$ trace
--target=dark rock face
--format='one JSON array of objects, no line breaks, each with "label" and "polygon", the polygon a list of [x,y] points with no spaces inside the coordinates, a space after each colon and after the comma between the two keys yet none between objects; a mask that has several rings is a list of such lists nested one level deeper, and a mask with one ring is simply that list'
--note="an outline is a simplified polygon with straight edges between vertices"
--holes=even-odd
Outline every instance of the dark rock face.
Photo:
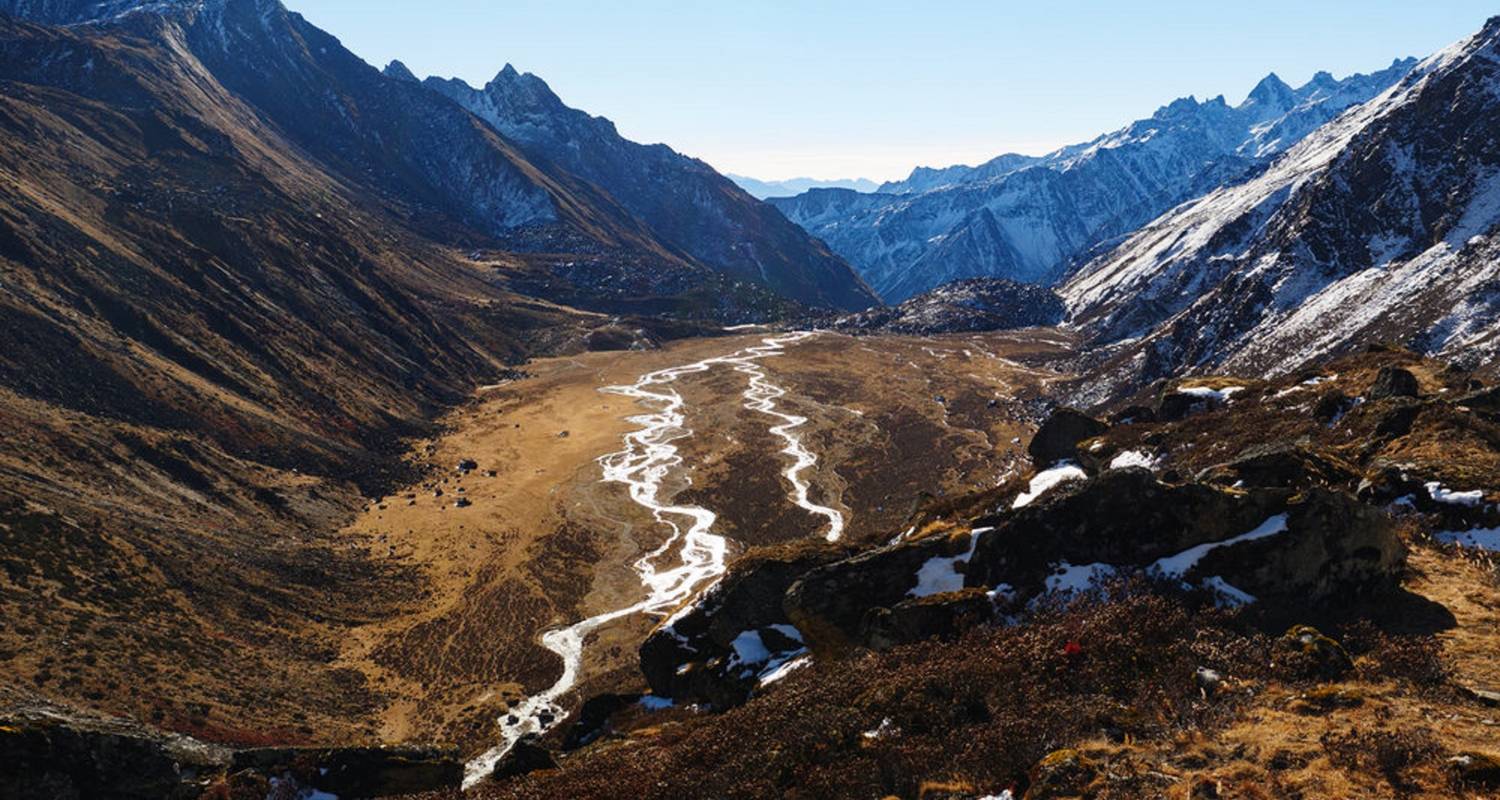
[{"label": "dark rock face", "polygon": [[386,747],[332,748],[268,748],[236,751],[231,766],[232,771],[250,770],[276,777],[301,765],[304,776],[298,782],[341,797],[384,797],[447,789],[460,785],[463,775],[463,766],[456,748],[391,746]]},{"label": "dark rock face", "polygon": [[66,718],[51,714],[25,714],[0,720],[0,796],[22,800],[62,798],[140,800],[171,798],[198,798],[208,786],[229,776],[259,780],[290,776],[300,785],[347,797],[383,797],[458,788],[463,776],[457,748],[411,747],[329,748],[268,748],[237,750],[154,731],[127,720]]},{"label": "dark rock face", "polygon": [[22,800],[54,800],[64,798],[108,798],[152,800],[163,798],[196,798],[210,777],[228,767],[230,751],[181,737],[161,736],[124,721],[80,722],[37,715],[0,721],[0,796]]},{"label": "dark rock face", "polygon": [[1241,485],[1245,487],[1274,488],[1291,488],[1299,486],[1344,486],[1355,479],[1353,468],[1326,455],[1314,452],[1297,444],[1272,443],[1246,451],[1232,461],[1205,471],[1199,475],[1199,480],[1225,486]]},{"label": "dark rock face", "polygon": [[555,769],[557,765],[551,752],[537,744],[535,736],[527,736],[518,740],[506,754],[496,764],[491,773],[492,780],[503,780],[541,770]]},{"label": "dark rock face", "polygon": [[605,694],[591,697],[582,704],[567,732],[561,746],[563,751],[575,750],[593,742],[605,733],[611,717],[641,700],[641,694]]},{"label": "dark rock face", "polygon": [[1368,393],[1368,400],[1372,402],[1389,398],[1415,398],[1419,396],[1419,385],[1415,376],[1408,370],[1397,367],[1384,367],[1379,372]]},{"label": "dark rock face", "polygon": [[[904,621],[922,616],[931,623],[938,614],[931,609],[918,609],[911,607],[925,602],[918,594],[920,570],[933,559],[961,559],[973,548],[974,537],[966,532],[948,536],[930,537],[888,546],[808,571],[787,590],[784,601],[786,613],[801,632],[808,646],[817,655],[839,655],[853,646],[868,646],[875,640],[892,643],[894,635],[911,627]],[[959,580],[953,588],[962,588],[965,582]]]},{"label": "dark rock face", "polygon": [[1064,407],[1054,410],[1039,428],[1028,446],[1028,452],[1037,468],[1044,468],[1064,460],[1077,460],[1078,454],[1076,445],[1082,441],[1102,434],[1109,429],[1107,425],[1075,409]]},{"label": "dark rock face", "polygon": [[802,634],[783,609],[782,598],[793,582],[807,571],[844,555],[843,551],[831,547],[808,545],[768,556],[753,558],[734,567],[706,594],[651,633],[639,650],[641,670],[655,695],[720,708],[741,704],[754,689],[762,672],[803,649]]}]

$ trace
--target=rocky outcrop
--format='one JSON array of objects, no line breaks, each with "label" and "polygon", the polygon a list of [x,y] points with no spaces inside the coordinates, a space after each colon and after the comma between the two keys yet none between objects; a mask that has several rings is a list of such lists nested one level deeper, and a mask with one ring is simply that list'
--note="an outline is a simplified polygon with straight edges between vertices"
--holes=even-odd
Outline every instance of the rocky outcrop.
[{"label": "rocky outcrop", "polygon": [[1028,446],[1028,453],[1038,468],[1045,468],[1061,461],[1072,461],[1078,458],[1077,443],[1102,434],[1109,429],[1107,425],[1073,408],[1063,407],[1054,410],[1038,429]]},{"label": "rocky outcrop", "polygon": [[188,738],[158,734],[126,720],[92,720],[60,717],[49,713],[26,713],[0,719],[0,796],[22,800],[61,800],[67,798],[106,798],[156,800],[167,798],[196,798],[211,778],[227,770],[232,753],[226,748],[209,745]]},{"label": "rocky outcrop", "polygon": [[988,615],[977,597],[991,602],[991,614],[1019,610],[1043,595],[1083,590],[1115,577],[1139,576],[1171,586],[1203,589],[1229,605],[1257,600],[1315,602],[1393,587],[1405,554],[1386,515],[1339,492],[1312,488],[1298,495],[1288,489],[1264,488],[1242,491],[1195,483],[1168,485],[1143,469],[1120,469],[1055,489],[1034,504],[974,520],[972,531],[901,543],[809,571],[787,594],[786,609],[815,653],[837,653],[853,646],[879,647],[911,640],[902,631],[932,630],[892,623],[908,616],[939,621]]},{"label": "rocky outcrop", "polygon": [[[940,613],[927,598],[962,590],[966,582],[956,569],[972,554],[976,535],[966,531],[957,531],[947,535],[930,536],[896,544],[813,569],[790,586],[783,603],[787,614],[803,635],[807,645],[816,655],[840,655],[853,646],[895,643],[895,635],[911,628],[901,621],[921,617],[931,624]],[[972,605],[972,598],[963,598],[966,606]]]},{"label": "rocky outcrop", "polygon": [[187,737],[159,732],[128,720],[85,717],[48,711],[23,711],[0,718],[0,796],[22,800],[95,799],[150,800],[199,798],[211,786],[268,787],[274,781],[344,797],[383,797],[457,788],[462,778],[462,764],[454,747],[261,748],[236,750]]},{"label": "rocky outcrop", "polygon": [[765,674],[803,652],[803,635],[783,609],[782,599],[790,585],[807,571],[845,555],[843,550],[818,543],[805,543],[746,557],[690,606],[679,611],[650,634],[639,650],[642,674],[656,696],[723,709],[744,702]]},{"label": "rocky outcrop", "polygon": [[302,785],[342,797],[386,797],[452,788],[459,785],[464,775],[457,747],[379,746],[374,747],[320,748],[264,748],[235,751],[231,763],[231,772],[250,771],[269,776],[296,774]]},{"label": "rocky outcrop", "polygon": [[1228,462],[1205,470],[1197,476],[1199,480],[1223,486],[1239,486],[1249,488],[1292,488],[1300,486],[1343,487],[1358,477],[1353,467],[1329,455],[1317,452],[1300,444],[1283,442],[1252,447]]},{"label": "rocky outcrop", "polygon": [[1367,395],[1367,399],[1372,402],[1389,398],[1415,398],[1419,396],[1420,388],[1416,377],[1408,370],[1398,367],[1388,366],[1380,370]]}]

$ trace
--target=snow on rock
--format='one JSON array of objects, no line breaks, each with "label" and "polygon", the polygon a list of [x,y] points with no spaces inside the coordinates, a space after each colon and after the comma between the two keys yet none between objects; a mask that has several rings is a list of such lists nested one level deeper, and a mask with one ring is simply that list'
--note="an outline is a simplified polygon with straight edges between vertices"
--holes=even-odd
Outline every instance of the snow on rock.
[{"label": "snow on rock", "polygon": [[1039,472],[1031,479],[1027,491],[1018,496],[1012,504],[1013,509],[1025,507],[1055,487],[1064,483],[1087,478],[1087,472],[1071,462],[1061,462],[1054,466]]},{"label": "snow on rock", "polygon": [[1178,393],[1217,404],[1226,404],[1235,393],[1241,391],[1246,387],[1240,386],[1230,386],[1217,389],[1205,386],[1196,386],[1194,387],[1181,387],[1177,389]]},{"label": "snow on rock", "polygon": [[1463,491],[1455,491],[1444,488],[1440,482],[1427,482],[1425,486],[1430,496],[1435,502],[1470,507],[1480,507],[1483,503],[1483,491],[1479,490]]},{"label": "snow on rock", "polygon": [[1136,467],[1155,470],[1159,467],[1163,459],[1161,454],[1154,455],[1138,450],[1127,450],[1116,455],[1109,464],[1110,470]]},{"label": "snow on rock", "polygon": [[777,682],[795,670],[808,666],[812,663],[812,656],[803,649],[796,651],[784,658],[776,660],[773,664],[768,665],[760,674],[758,681],[758,685],[763,687]]},{"label": "snow on rock", "polygon": [[916,585],[907,593],[909,597],[924,597],[936,594],[958,591],[964,588],[964,574],[957,569],[960,564],[966,564],[972,557],[980,535],[993,528],[976,528],[971,531],[969,545],[964,553],[954,556],[936,556],[927,560],[918,570],[916,577]]},{"label": "snow on rock", "polygon": [[1148,574],[1171,578],[1181,578],[1194,568],[1205,555],[1218,548],[1269,537],[1288,531],[1288,515],[1280,514],[1268,519],[1256,528],[1244,534],[1219,542],[1211,542],[1198,545],[1171,556],[1163,557],[1152,564],[1147,570]]},{"label": "snow on rock", "polygon": [[1244,605],[1256,602],[1255,597],[1231,585],[1220,576],[1210,576],[1202,582],[1203,587],[1216,593],[1220,599],[1221,605],[1232,606]]},{"label": "snow on rock", "polygon": [[1087,591],[1119,573],[1118,569],[1112,565],[1101,563],[1095,563],[1084,565],[1073,565],[1062,561],[1056,566],[1054,574],[1046,579],[1046,588],[1049,593],[1074,593]]}]

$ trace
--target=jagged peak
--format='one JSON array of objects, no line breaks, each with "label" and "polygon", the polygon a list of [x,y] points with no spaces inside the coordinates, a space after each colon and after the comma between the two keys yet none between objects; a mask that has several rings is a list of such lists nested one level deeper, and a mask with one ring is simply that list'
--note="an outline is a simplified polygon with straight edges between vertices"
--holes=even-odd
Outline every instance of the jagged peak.
[{"label": "jagged peak", "polygon": [[409,82],[420,82],[416,75],[400,60],[393,60],[383,69],[383,74],[394,79]]},{"label": "jagged peak", "polygon": [[1293,97],[1293,89],[1273,71],[1255,85],[1249,94],[1248,99],[1257,103],[1275,105],[1287,103]]},{"label": "jagged peak", "polygon": [[1307,84],[1303,88],[1305,89],[1311,87],[1330,87],[1338,85],[1339,81],[1329,72],[1325,70],[1320,70],[1314,74]]}]

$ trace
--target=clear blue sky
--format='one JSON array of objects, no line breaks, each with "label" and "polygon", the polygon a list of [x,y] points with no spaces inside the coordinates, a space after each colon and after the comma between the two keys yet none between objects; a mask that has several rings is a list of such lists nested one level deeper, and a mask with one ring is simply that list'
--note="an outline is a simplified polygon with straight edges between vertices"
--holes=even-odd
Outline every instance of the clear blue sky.
[{"label": "clear blue sky", "polygon": [[1229,3],[1212,0],[1029,2],[945,0],[428,0],[418,3],[360,0],[285,0],[377,67],[399,57],[419,75],[456,76],[481,86],[507,62],[543,77],[568,104],[611,118],[630,139],[667,143],[723,170],[771,180],[798,176],[895,178],[916,166],[976,162],[1006,151],[1038,153],[1118,127],[1181,95],[1224,96],[1236,103],[1269,70],[1296,86],[1322,68],[1338,75],[1381,68],[1397,56],[1423,56],[1477,30],[1497,5],[1469,0],[1265,0]]}]

